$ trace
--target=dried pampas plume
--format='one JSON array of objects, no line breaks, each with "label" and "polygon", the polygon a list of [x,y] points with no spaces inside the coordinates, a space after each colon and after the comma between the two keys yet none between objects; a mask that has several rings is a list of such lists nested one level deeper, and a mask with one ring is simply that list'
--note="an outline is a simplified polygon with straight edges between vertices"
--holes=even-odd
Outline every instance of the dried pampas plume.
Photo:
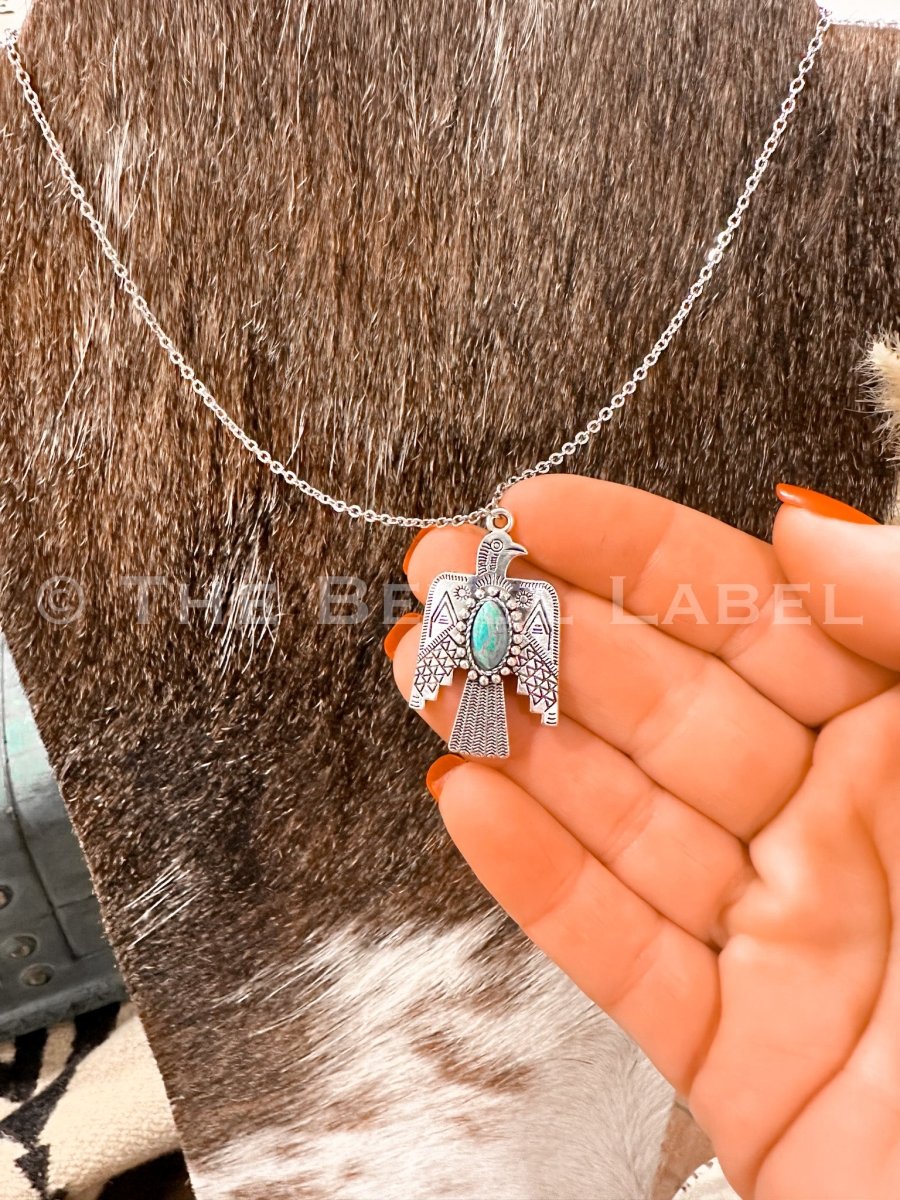
[{"label": "dried pampas plume", "polygon": [[[875,408],[883,416],[883,431],[897,461],[900,462],[900,334],[896,333],[875,339],[869,349],[866,361],[867,373],[870,381],[872,398]],[[892,518],[893,523],[900,523],[900,483],[898,483],[898,491]]]}]

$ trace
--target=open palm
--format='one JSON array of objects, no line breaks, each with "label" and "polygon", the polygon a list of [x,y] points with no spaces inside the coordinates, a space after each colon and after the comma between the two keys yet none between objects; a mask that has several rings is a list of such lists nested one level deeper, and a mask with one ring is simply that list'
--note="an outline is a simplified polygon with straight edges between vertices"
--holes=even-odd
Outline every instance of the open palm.
[{"label": "open palm", "polygon": [[[449,832],[483,883],[532,939],[631,1034],[689,1102],[740,1195],[761,1200],[894,1200],[900,1193],[900,944],[891,917],[900,895],[900,531],[781,509],[773,547],[697,512],[633,489],[571,476],[550,476],[516,486],[505,499],[529,556],[518,573],[550,579],[559,591],[563,616],[559,728],[543,729],[522,698],[509,696],[510,760],[459,763],[441,777],[440,808]],[[471,570],[479,530],[432,531],[414,547],[408,565],[410,585],[421,600],[439,570]],[[408,694],[419,632],[410,628],[393,655],[397,683]],[[462,685],[456,684],[425,709],[425,718],[446,737]]]}]

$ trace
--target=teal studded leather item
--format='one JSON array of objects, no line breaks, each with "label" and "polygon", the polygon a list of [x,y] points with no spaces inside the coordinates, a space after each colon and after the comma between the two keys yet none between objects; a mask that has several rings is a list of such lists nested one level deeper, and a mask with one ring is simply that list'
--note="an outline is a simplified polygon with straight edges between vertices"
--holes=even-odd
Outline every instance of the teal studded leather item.
[{"label": "teal studded leather item", "polygon": [[5,1040],[123,998],[127,994],[101,926],[99,910],[86,865],[66,813],[55,779],[5,639],[0,633],[0,718],[2,766],[0,773],[0,1040]]}]

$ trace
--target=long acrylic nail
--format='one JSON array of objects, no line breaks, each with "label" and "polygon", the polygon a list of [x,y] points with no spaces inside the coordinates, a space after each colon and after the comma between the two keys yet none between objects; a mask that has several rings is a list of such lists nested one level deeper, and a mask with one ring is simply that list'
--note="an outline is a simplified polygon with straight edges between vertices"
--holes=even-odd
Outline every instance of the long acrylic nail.
[{"label": "long acrylic nail", "polygon": [[425,780],[427,788],[435,801],[439,800],[446,776],[451,770],[467,761],[457,754],[445,754],[434,761],[429,768]]},{"label": "long acrylic nail", "polygon": [[431,527],[420,529],[415,536],[409,546],[403,559],[402,570],[407,574],[409,565],[413,552],[416,547],[429,532],[431,532]]},{"label": "long acrylic nail", "polygon": [[860,524],[880,524],[875,519],[846,503],[810,489],[781,482],[776,485],[776,495],[783,504],[799,508],[818,515]]},{"label": "long acrylic nail", "polygon": [[390,629],[383,640],[383,649],[388,658],[392,660],[399,644],[405,634],[408,630],[421,622],[423,614],[414,611],[401,615]]}]

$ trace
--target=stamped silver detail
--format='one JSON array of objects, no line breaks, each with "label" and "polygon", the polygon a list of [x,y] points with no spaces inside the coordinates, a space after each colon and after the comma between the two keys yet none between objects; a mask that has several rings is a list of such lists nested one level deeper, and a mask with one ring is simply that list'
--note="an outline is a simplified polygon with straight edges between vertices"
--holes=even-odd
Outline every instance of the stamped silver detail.
[{"label": "stamped silver detail", "polygon": [[[465,621],[468,670],[449,742],[449,750],[471,757],[508,757],[509,751],[504,677],[515,675],[518,693],[528,696],[531,712],[539,714],[543,725],[554,726],[558,723],[559,601],[555,589],[545,581],[507,578],[507,569],[513,558],[528,551],[512,540],[506,528],[489,529],[478,547],[475,574],[442,573],[432,582],[426,602],[409,706],[421,710],[427,701],[435,699],[442,687],[450,683],[460,664],[455,652],[459,620]],[[479,626],[479,613],[489,613]]]}]

